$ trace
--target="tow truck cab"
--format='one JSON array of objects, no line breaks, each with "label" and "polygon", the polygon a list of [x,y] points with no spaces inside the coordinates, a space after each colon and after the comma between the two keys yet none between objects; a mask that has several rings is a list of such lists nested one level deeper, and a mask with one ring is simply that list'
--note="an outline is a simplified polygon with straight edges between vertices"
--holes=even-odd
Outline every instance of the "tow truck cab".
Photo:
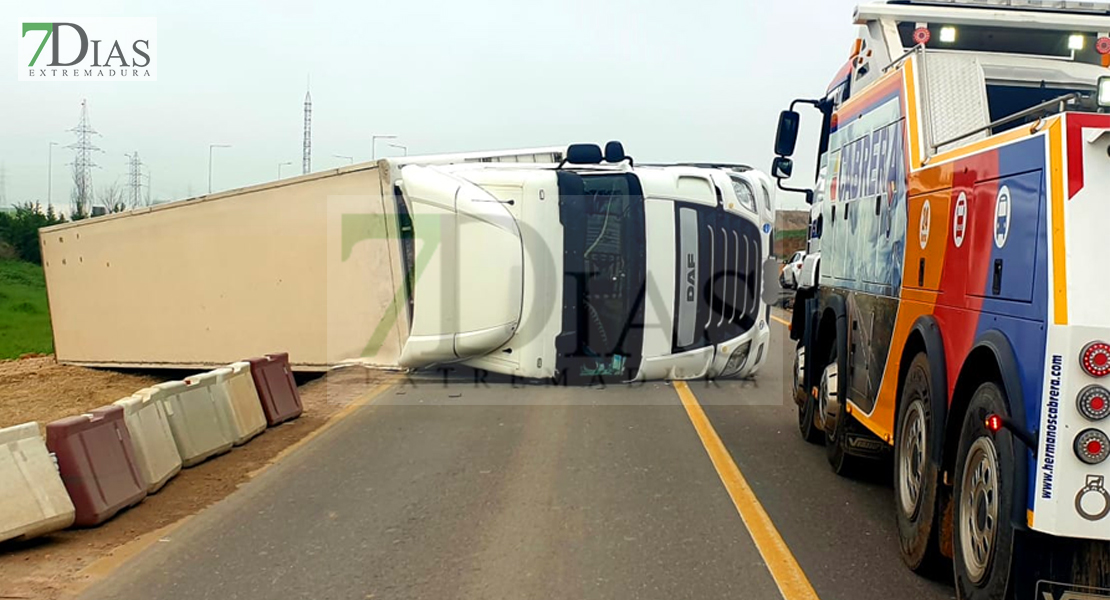
[{"label": "tow truck cab", "polygon": [[568,379],[572,381],[749,376],[765,361],[768,349],[767,306],[762,297],[762,271],[768,254],[773,218],[772,184],[767,176],[742,166],[637,166],[611,143],[605,155],[594,145],[570,146],[564,164],[396,164],[395,188],[406,273],[405,295],[412,325],[399,362],[407,369],[454,363],[518,377]]}]

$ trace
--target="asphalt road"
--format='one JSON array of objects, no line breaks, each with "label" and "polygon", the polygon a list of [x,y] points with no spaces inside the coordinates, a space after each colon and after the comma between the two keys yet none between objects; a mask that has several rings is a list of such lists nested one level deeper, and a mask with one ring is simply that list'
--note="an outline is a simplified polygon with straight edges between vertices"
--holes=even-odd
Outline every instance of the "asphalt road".
[{"label": "asphalt road", "polygon": [[[575,389],[496,382],[477,384],[467,376],[431,374],[402,383],[202,514],[86,592],[84,597],[120,600],[175,599],[201,600],[346,599],[772,599],[784,597],[671,384]],[[828,470],[823,449],[803,443],[796,432],[794,406],[785,398],[785,326],[772,324],[777,342],[768,364],[755,381],[690,384],[691,391],[820,599],[953,598],[952,584],[922,579],[904,568],[898,556],[888,473],[877,473],[863,481],[838,478]]]}]

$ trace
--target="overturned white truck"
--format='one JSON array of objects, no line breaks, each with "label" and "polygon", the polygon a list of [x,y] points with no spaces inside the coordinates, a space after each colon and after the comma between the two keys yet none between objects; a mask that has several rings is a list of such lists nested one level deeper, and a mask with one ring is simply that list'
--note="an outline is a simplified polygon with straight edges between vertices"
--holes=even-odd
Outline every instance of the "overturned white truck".
[{"label": "overturned white truck", "polygon": [[41,230],[41,238],[57,355],[60,362],[91,366],[202,368],[277,349],[288,350],[294,369],[319,371],[349,360],[389,368],[421,368],[450,362],[524,378],[619,380],[743,376],[754,373],[767,356],[769,332],[762,280],[772,238],[773,188],[764,174],[738,165],[635,166],[617,143],[603,151],[595,146],[385,160]]}]

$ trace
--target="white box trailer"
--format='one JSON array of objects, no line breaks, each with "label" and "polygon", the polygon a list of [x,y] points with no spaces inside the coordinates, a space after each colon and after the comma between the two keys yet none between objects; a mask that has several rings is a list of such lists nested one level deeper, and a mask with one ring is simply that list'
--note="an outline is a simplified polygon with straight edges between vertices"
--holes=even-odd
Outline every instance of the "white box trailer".
[{"label": "white box trailer", "polygon": [[291,365],[300,371],[324,370],[343,361],[359,360],[380,367],[395,368],[408,327],[401,291],[402,280],[390,169],[406,164],[450,164],[466,162],[559,162],[563,148],[538,149],[420,157],[361,164],[168,204],[43,228],[40,234],[57,361],[82,366],[118,367],[210,368],[270,352],[289,351]]}]

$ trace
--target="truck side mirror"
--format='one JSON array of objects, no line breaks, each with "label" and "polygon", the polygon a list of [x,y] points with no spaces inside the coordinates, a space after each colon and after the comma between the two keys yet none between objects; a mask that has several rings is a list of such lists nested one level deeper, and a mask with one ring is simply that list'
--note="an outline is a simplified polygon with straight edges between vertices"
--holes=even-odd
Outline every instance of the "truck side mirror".
[{"label": "truck side mirror", "polygon": [[601,148],[595,144],[573,144],[568,147],[564,162],[576,165],[582,165],[601,164],[604,158]]},{"label": "truck side mirror", "polygon": [[781,112],[779,121],[775,144],[775,154],[781,157],[789,157],[794,154],[798,137],[800,124],[800,116],[798,112],[791,110]]},{"label": "truck side mirror", "polygon": [[774,178],[781,180],[791,178],[793,171],[793,163],[792,159],[783,156],[779,156],[774,159],[772,167],[772,173]]}]

